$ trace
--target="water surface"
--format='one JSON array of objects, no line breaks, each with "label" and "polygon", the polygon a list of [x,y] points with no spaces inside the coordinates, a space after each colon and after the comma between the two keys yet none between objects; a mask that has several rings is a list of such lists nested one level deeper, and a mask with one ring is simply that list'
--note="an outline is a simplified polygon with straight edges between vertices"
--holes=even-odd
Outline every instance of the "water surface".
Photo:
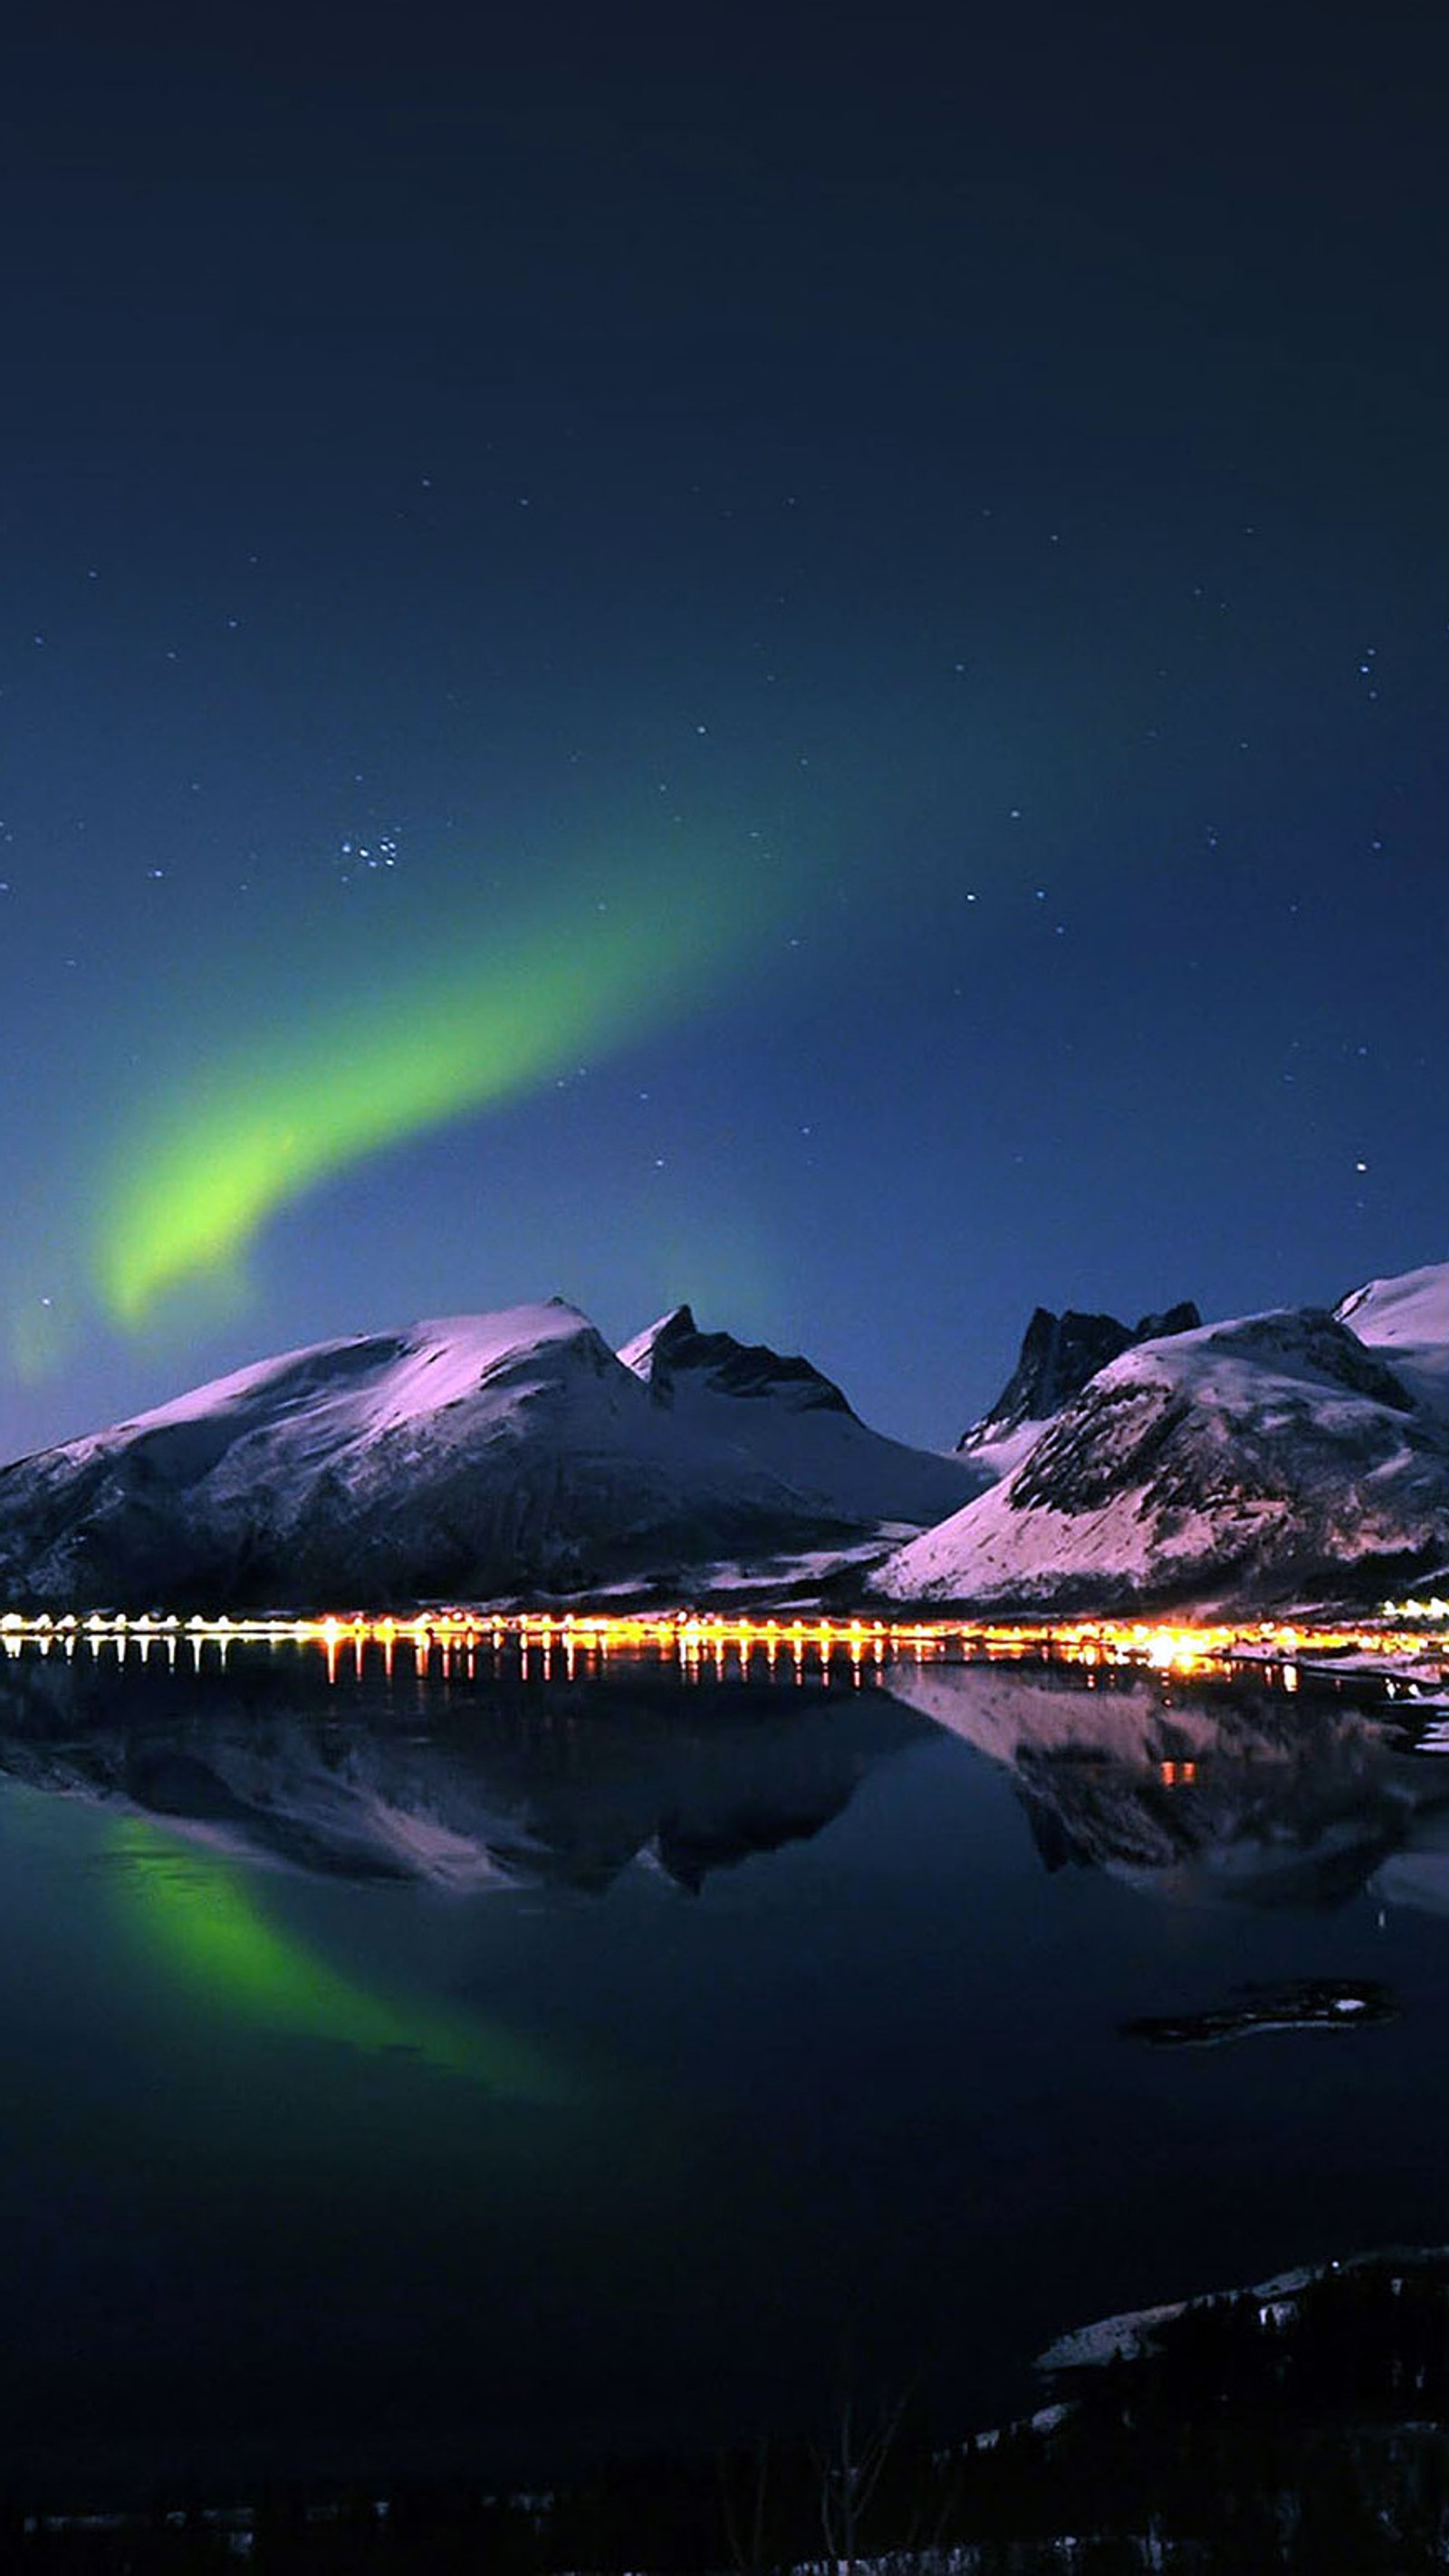
[{"label": "water surface", "polygon": [[[1028,2395],[1031,2354],[1077,2320],[1380,2241],[1449,2239],[1449,1765],[1415,1753],[1368,1694],[958,1665],[676,1675],[649,1663],[566,1680],[515,1660],[432,1674],[256,1651],[189,1668],[25,1652],[0,1667],[0,1925],[6,2114],[0,2149],[8,2331],[0,2358],[0,2475],[73,2495],[187,2473],[214,2491],[273,2475],[546,2474],[616,2445],[701,2442],[813,2420],[839,2384],[922,2392],[945,2427],[985,2420]],[[1121,2035],[1126,2019],[1218,2007],[1242,1980],[1327,1976],[1386,1981],[1402,2009],[1384,2028],[1261,2035],[1210,2051],[1157,2052]]]}]

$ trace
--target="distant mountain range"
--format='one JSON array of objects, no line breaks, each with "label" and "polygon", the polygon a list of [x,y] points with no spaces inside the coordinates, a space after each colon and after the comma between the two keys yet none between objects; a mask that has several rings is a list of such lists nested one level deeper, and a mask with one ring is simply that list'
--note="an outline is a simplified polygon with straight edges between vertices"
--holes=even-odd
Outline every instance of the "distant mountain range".
[{"label": "distant mountain range", "polygon": [[909,1447],[869,1430],[811,1362],[699,1329],[689,1307],[678,1307],[618,1351],[563,1301],[325,1343],[249,1367],[118,1426],[0,1471],[0,1602],[13,1609],[389,1608],[431,1600],[506,1601],[852,1587],[878,1601],[996,1612],[1301,1606],[1369,1600],[1449,1567],[1449,1263],[1358,1289],[1335,1309],[1290,1309],[1204,1326],[1190,1304],[1136,1322],[1037,1309],[1003,1395],[949,1455]]}]

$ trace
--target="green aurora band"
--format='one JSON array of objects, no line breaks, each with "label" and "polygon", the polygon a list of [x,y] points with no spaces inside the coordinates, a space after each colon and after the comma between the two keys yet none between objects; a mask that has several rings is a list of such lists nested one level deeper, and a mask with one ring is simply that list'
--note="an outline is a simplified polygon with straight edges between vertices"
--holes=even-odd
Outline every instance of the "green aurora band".
[{"label": "green aurora band", "polygon": [[127,1925],[164,1969],[168,1982],[237,2020],[275,2035],[338,2044],[368,2053],[405,2051],[416,2059],[508,2099],[553,2107],[578,2102],[578,2088],[523,2039],[478,2015],[447,2016],[375,1995],[342,1975],[268,1920],[240,1864],[194,1845],[179,1844],[142,1817],[120,1816],[111,1823],[111,1848],[126,1864],[114,1882],[125,1901]]},{"label": "green aurora band", "polygon": [[269,1219],[315,1186],[384,1148],[446,1121],[518,1096],[594,1049],[622,1044],[686,1010],[742,952],[746,922],[758,930],[761,908],[694,869],[687,878],[637,878],[604,908],[570,889],[532,924],[487,923],[467,911],[398,973],[395,963],[360,974],[353,964],[346,998],[337,997],[338,964],[318,961],[329,988],[323,999],[303,1002],[293,1024],[211,1057],[119,1139],[102,1194],[91,1259],[101,1303],[114,1323],[136,1329],[175,1290],[237,1282],[248,1252]]}]

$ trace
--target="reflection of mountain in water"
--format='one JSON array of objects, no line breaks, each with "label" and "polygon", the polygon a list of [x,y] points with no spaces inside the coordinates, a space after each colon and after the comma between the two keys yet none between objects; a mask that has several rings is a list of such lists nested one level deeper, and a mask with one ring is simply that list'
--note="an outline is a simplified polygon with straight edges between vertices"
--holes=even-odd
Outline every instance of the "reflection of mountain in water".
[{"label": "reflection of mountain in water", "polygon": [[1371,1884],[1382,1900],[1449,1911],[1449,1763],[1408,1754],[1382,1715],[1339,1695],[1276,1692],[1256,1680],[1193,1682],[1114,1670],[902,1663],[890,1667],[888,1692],[711,1680],[685,1688],[670,1670],[641,1668],[557,1683],[506,1673],[473,1681],[344,1673],[333,1687],[304,1655],[254,1652],[200,1674],[25,1656],[0,1666],[0,1773],[160,1819],[232,1851],[313,1872],[410,1880],[461,1891],[524,1884],[602,1893],[633,1863],[656,1868],[691,1890],[720,1868],[816,1834],[841,1813],[873,1763],[919,1739],[923,1719],[950,1731],[1011,1773],[1045,1868],[1098,1867],[1176,1901],[1327,1907]]},{"label": "reflection of mountain in water", "polygon": [[1391,1853],[1375,1872],[1371,1890],[1386,1904],[1402,1905],[1437,1914],[1449,1914],[1449,1782],[1445,1783],[1444,1802],[1424,1819],[1418,1820],[1404,1847]]},{"label": "reflection of mountain in water", "polygon": [[1098,1867],[1180,1901],[1323,1907],[1345,1900],[1370,1880],[1390,1900],[1424,1902],[1404,1856],[1438,1846],[1445,1904],[1449,1906],[1449,1767],[1404,1754],[1379,1716],[1340,1697],[1274,1692],[1253,1680],[1199,1684],[1107,1670],[930,1665],[892,1668],[891,1693],[1012,1771],[1044,1865]]},{"label": "reflection of mountain in water", "polygon": [[121,1804],[248,1855],[320,1873],[411,1879],[461,1891],[532,1882],[602,1893],[631,1862],[644,1861],[693,1891],[715,1870],[817,1833],[842,1811],[872,1764],[918,1739],[923,1729],[882,1693],[709,1683],[692,1692],[652,1675],[554,1684],[511,1677],[467,1683],[326,1679],[302,1659],[240,1656],[225,1671],[190,1675],[23,1658],[0,1671],[0,1771],[35,1785]]}]

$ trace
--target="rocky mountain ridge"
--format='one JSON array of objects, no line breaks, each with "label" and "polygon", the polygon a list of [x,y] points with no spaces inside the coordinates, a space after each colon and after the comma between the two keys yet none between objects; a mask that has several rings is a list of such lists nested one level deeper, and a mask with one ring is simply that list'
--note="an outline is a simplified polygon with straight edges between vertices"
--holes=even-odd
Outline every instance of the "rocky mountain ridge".
[{"label": "rocky mountain ridge", "polygon": [[1146,1314],[1130,1327],[1109,1315],[1036,1307],[1029,1321],[1013,1373],[989,1412],[964,1432],[956,1444],[957,1454],[969,1455],[998,1475],[1010,1472],[1046,1425],[1105,1367],[1130,1347],[1200,1327],[1202,1319],[1196,1304],[1187,1300],[1161,1313]]}]

